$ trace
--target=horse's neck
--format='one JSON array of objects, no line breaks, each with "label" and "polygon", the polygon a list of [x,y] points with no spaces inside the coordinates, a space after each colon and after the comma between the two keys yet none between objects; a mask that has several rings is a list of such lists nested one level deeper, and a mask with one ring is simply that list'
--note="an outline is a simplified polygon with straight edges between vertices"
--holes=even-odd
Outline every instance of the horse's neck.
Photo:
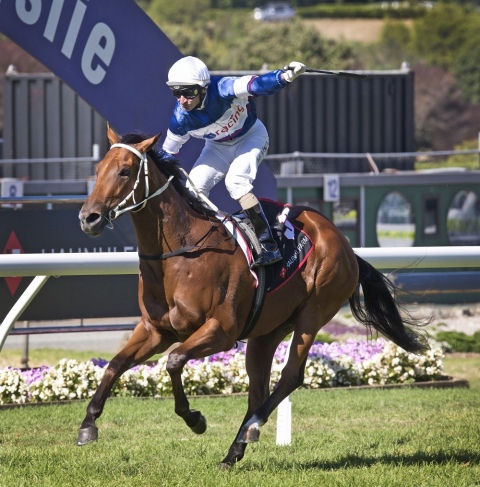
[{"label": "horse's neck", "polygon": [[187,246],[194,245],[200,237],[199,235],[208,231],[210,223],[190,209],[185,200],[171,187],[160,198],[160,202],[156,202],[157,198],[149,202],[148,207],[132,215],[140,254],[149,255],[157,255],[171,252]]}]

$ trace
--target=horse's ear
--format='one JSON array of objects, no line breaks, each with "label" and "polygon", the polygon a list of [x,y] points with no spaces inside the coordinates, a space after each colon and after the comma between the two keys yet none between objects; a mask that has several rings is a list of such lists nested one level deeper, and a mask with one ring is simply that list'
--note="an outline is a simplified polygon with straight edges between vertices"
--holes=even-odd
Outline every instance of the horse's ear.
[{"label": "horse's ear", "polygon": [[109,123],[107,121],[107,136],[110,143],[112,145],[119,142],[119,140],[120,140],[118,136],[111,127]]},{"label": "horse's ear", "polygon": [[137,149],[142,153],[146,152],[154,146],[162,134],[160,133],[148,139],[147,139],[136,145]]}]

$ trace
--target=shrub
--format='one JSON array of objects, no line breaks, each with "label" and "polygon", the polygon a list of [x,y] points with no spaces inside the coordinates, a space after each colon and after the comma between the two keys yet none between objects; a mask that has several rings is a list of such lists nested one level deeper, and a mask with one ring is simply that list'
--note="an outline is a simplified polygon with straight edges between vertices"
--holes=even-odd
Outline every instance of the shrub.
[{"label": "shrub", "polygon": [[[419,356],[409,353],[382,339],[367,341],[348,340],[344,343],[313,343],[306,364],[304,387],[317,389],[367,384],[386,384],[433,380],[442,377],[442,352],[439,347]],[[96,360],[80,363],[74,360],[63,359],[54,367],[43,367],[25,372],[11,368],[0,370],[0,404],[21,404],[31,402],[43,402],[63,400],[86,399],[92,397],[100,382],[106,367],[106,361]],[[242,343],[239,348],[203,359],[189,361],[182,376],[186,395],[230,394],[248,391],[248,379],[245,369],[245,347]],[[163,357],[157,364],[136,366],[123,374],[113,387],[111,394],[117,396],[144,397],[159,397],[173,394],[170,379],[165,369],[167,357]],[[275,385],[280,378],[288,342],[283,342],[278,348],[272,367],[271,384]]]},{"label": "shrub", "polygon": [[475,332],[473,335],[468,335],[462,332],[452,331],[442,331],[437,334],[437,340],[439,341],[448,343],[450,346],[452,351],[461,352],[469,352],[480,353],[480,331]]}]

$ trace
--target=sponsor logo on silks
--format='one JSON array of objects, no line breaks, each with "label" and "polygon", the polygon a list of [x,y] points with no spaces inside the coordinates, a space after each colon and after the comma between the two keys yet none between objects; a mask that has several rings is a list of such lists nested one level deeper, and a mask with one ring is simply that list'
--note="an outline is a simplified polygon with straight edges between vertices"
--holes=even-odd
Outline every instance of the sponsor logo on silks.
[{"label": "sponsor logo on silks", "polygon": [[220,129],[216,131],[216,136],[226,133],[228,133],[231,129],[235,127],[239,120],[242,113],[245,112],[245,108],[241,105],[238,105],[236,110],[230,116],[226,124]]}]

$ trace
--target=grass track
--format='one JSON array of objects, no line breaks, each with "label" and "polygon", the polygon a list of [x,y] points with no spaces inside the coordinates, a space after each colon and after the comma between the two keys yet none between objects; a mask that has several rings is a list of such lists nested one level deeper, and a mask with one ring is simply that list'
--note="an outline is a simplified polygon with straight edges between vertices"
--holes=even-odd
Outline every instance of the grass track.
[{"label": "grass track", "polygon": [[207,416],[208,428],[203,436],[195,436],[173,412],[173,400],[110,399],[99,422],[99,442],[83,447],[74,446],[78,425],[83,418],[86,402],[57,406],[30,407],[0,411],[0,486],[152,486],[290,486],[469,486],[480,485],[480,389],[429,390],[311,391],[302,390],[292,394],[293,410],[292,446],[280,447],[275,446],[275,417],[263,427],[260,443],[248,446],[244,460],[228,472],[217,468],[235,434],[246,407],[246,397],[200,398],[191,401],[193,407],[202,411]]}]

